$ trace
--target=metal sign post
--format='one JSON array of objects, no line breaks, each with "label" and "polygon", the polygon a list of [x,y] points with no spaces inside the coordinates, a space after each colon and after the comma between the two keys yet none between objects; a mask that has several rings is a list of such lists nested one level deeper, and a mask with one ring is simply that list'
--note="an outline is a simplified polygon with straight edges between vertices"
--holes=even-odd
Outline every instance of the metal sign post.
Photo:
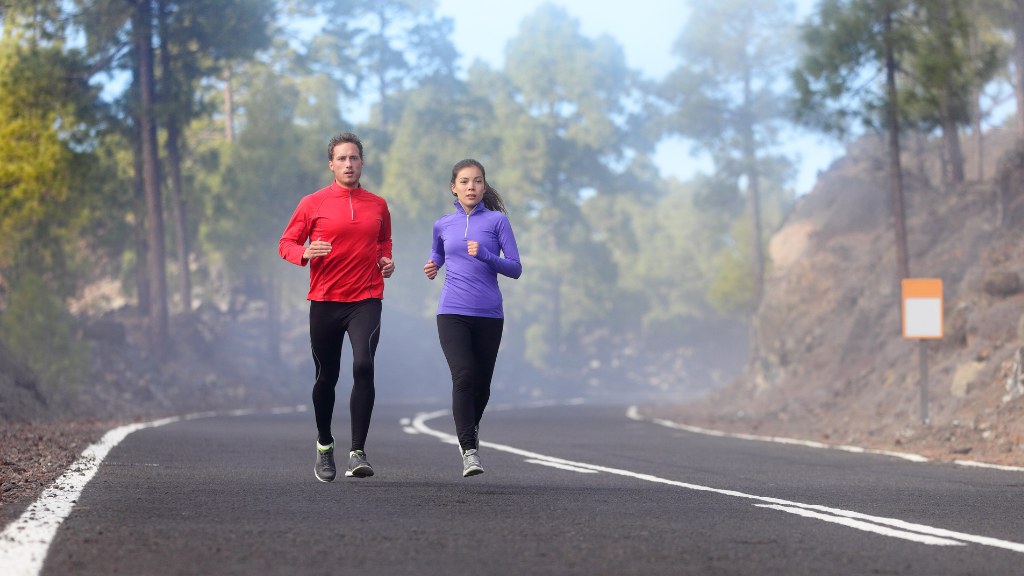
[{"label": "metal sign post", "polygon": [[929,424],[928,395],[927,340],[934,340],[943,338],[943,300],[941,279],[904,279],[902,283],[902,304],[903,338],[908,339],[917,339],[919,343],[921,422],[925,425]]},{"label": "metal sign post", "polygon": [[930,422],[928,406],[928,378],[927,355],[927,341],[922,339],[919,343],[920,389],[920,411],[921,423],[926,425]]}]

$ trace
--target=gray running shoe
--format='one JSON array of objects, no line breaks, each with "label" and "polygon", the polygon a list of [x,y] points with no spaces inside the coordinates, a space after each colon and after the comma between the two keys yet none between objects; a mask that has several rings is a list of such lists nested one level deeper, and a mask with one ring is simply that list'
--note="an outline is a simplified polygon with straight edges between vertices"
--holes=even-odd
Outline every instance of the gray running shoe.
[{"label": "gray running shoe", "polygon": [[349,458],[348,467],[345,473],[346,477],[357,477],[361,478],[365,477],[374,476],[374,471],[368,462],[364,450],[350,451]]},{"label": "gray running shoe", "polygon": [[322,482],[330,482],[334,480],[336,476],[336,468],[334,458],[334,442],[327,446],[323,446],[317,442],[317,456],[314,468],[315,477]]},{"label": "gray running shoe", "polygon": [[468,477],[478,475],[484,473],[477,449],[472,449],[468,450],[465,450],[462,455],[464,468],[463,471],[463,476]]}]

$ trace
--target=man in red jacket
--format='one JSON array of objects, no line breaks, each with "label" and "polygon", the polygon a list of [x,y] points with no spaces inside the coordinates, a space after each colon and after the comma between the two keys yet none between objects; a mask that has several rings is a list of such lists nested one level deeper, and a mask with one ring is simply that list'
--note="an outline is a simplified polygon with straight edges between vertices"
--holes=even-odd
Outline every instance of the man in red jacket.
[{"label": "man in red jacket", "polygon": [[314,474],[322,482],[332,482],[337,474],[334,459],[334,441],[331,428],[344,334],[348,333],[353,357],[353,384],[350,396],[351,444],[346,477],[368,477],[374,474],[364,451],[375,397],[374,376],[374,357],[379,338],[384,282],[393,272],[390,214],[385,200],[361,187],[360,180],[363,163],[363,146],[356,134],[344,133],[331,139],[328,146],[328,166],[335,176],[331,185],[301,199],[279,241],[279,255],[298,266],[310,266],[310,340],[316,375],[312,396],[318,439]]}]

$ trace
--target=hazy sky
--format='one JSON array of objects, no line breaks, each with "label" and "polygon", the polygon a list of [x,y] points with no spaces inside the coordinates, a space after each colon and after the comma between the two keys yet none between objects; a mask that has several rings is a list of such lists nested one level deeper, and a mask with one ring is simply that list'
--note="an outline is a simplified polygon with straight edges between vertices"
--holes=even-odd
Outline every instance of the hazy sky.
[{"label": "hazy sky", "polygon": [[[520,21],[546,1],[559,5],[579,21],[581,33],[591,39],[607,33],[624,48],[627,66],[639,70],[650,79],[661,79],[678,64],[671,53],[671,48],[688,17],[687,1],[635,0],[611,2],[604,0],[524,0],[508,1],[462,0],[438,0],[438,13],[452,17],[455,25],[453,41],[462,58],[461,63],[463,71],[478,58],[497,70],[503,68],[505,47],[509,39],[518,34]],[[831,139],[811,135],[794,142],[791,153],[801,155],[796,186],[799,194],[809,192],[814,182],[817,170],[824,170],[842,151],[842,147]],[[699,171],[709,169],[709,164],[691,156],[686,145],[678,138],[664,143],[658,148],[655,160],[664,175],[688,179]],[[802,21],[811,10],[816,0],[795,0],[798,20]]]},{"label": "hazy sky", "polygon": [[[670,53],[671,47],[686,21],[688,11],[684,2],[676,2],[683,7],[667,9],[665,0],[633,0],[626,3],[612,3],[605,0],[551,0],[552,4],[559,5],[579,21],[582,35],[592,38],[608,33],[622,46],[626,54],[627,64],[653,78],[661,78],[674,67],[674,63]],[[477,58],[496,68],[503,67],[505,46],[508,40],[518,34],[522,19],[536,10],[546,0],[518,0],[514,2],[493,2],[474,0],[438,0],[440,14],[454,18],[455,34],[453,41],[463,58],[461,63],[464,70]]]}]

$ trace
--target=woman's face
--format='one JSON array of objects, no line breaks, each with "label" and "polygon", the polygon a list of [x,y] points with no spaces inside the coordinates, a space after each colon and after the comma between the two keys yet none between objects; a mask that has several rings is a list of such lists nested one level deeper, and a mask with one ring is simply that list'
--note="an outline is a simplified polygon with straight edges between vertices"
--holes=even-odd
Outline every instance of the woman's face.
[{"label": "woman's face", "polygon": [[473,210],[483,199],[484,193],[486,186],[484,177],[482,171],[477,166],[468,166],[458,171],[455,180],[451,187],[452,191],[467,213]]}]

